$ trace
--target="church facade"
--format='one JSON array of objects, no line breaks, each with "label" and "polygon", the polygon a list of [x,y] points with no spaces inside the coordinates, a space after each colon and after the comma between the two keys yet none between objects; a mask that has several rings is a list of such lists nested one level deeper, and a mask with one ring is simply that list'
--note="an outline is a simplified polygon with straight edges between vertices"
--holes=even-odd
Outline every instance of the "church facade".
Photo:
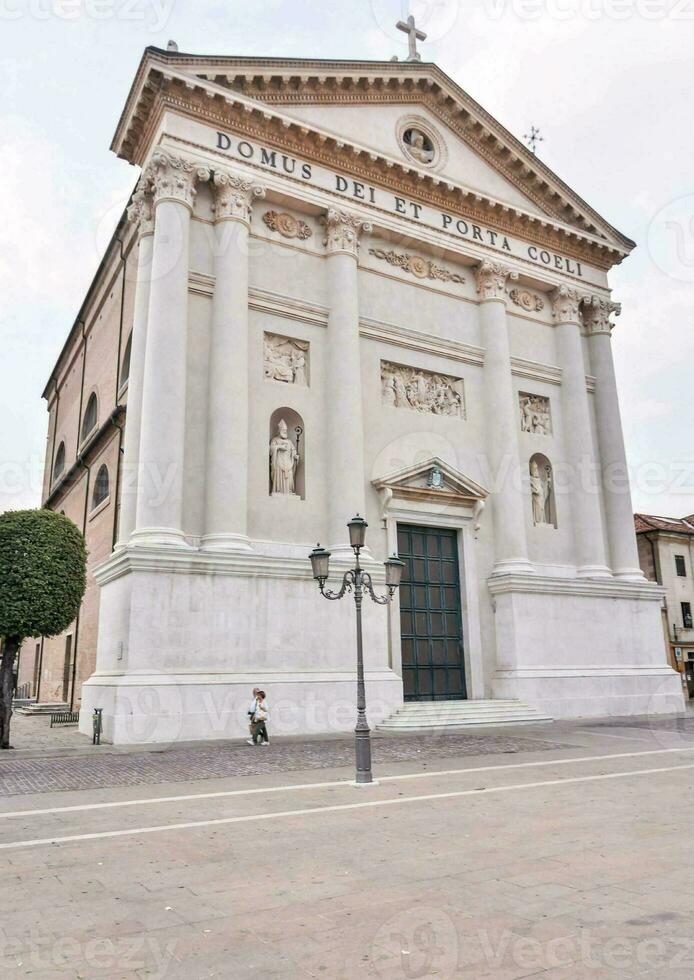
[{"label": "church facade", "polygon": [[132,241],[132,334],[114,549],[96,567],[99,619],[95,670],[82,686],[82,729],[89,730],[91,708],[103,708],[106,736],[116,742],[243,735],[249,689],[258,684],[270,694],[276,734],[348,730],[354,723],[354,614],[351,604],[321,601],[307,556],[317,541],[330,549],[335,576],[348,566],[347,521],[358,512],[368,520],[366,563],[382,586],[384,558],[398,552],[406,565],[403,584],[392,606],[365,608],[366,679],[370,722],[379,723],[407,701],[517,698],[556,718],[681,710],[681,685],[664,658],[660,611],[662,593],[639,569],[611,347],[614,304],[607,275],[634,247],[433,64],[207,57],[146,49],[111,148],[142,171],[128,211]]}]

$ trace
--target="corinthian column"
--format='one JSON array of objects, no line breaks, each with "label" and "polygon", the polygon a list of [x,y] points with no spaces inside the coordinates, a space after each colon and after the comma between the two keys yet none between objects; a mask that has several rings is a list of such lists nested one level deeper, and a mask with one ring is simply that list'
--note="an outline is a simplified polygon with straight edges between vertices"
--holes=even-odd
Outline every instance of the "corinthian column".
[{"label": "corinthian column", "polygon": [[487,459],[492,487],[492,509],[494,528],[495,574],[533,571],[528,560],[523,483],[519,466],[518,437],[518,405],[513,386],[506,315],[506,283],[509,278],[516,279],[518,274],[501,264],[484,259],[476,269],[477,292],[480,296],[480,319],[485,350],[484,367],[484,390],[487,442]]},{"label": "corinthian column", "polygon": [[209,550],[250,549],[247,534],[248,423],[249,412],[248,369],[248,244],[253,200],[264,196],[265,190],[256,183],[226,172],[216,171],[213,177],[215,226],[215,276],[209,370],[206,501],[205,531],[202,547]]},{"label": "corinthian column", "polygon": [[150,292],[154,225],[150,174],[143,172],[128,210],[128,219],[138,225],[138,260],[135,286],[126,423],[125,425],[120,506],[119,515],[118,547],[125,546],[135,528],[136,513],[142,403],[148,312]]},{"label": "corinthian column", "polygon": [[167,152],[156,151],[149,167],[153,183],[155,222],[143,384],[136,528],[134,539],[137,543],[176,545],[185,543],[182,519],[187,347],[189,250],[189,228],[198,179],[209,179],[208,171]]},{"label": "corinthian column", "polygon": [[575,290],[562,286],[552,293],[553,312],[562,380],[561,396],[562,402],[563,431],[570,471],[570,495],[573,520],[577,573],[578,577],[603,577],[611,575],[605,559],[595,453],[593,447],[583,351],[581,336],[580,294]]},{"label": "corinthian column", "polygon": [[327,437],[330,483],[327,506],[329,544],[337,551],[346,546],[346,522],[357,513],[364,515],[365,500],[364,447],[359,329],[358,262],[359,237],[362,231],[371,232],[371,225],[352,213],[330,209],[325,216],[329,314],[328,322],[326,387],[329,400]]},{"label": "corinthian column", "polygon": [[612,353],[610,314],[622,310],[619,305],[594,295],[583,298],[583,319],[588,332],[592,372],[595,377],[595,410],[599,447],[608,541],[612,572],[616,578],[629,580],[644,580],[639,563],[627,466]]}]

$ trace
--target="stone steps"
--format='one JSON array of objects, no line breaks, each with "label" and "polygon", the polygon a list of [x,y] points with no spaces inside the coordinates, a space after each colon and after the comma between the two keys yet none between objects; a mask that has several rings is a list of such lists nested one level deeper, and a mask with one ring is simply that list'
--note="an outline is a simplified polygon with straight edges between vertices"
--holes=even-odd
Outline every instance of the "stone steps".
[{"label": "stone steps", "polygon": [[68,704],[64,702],[54,703],[45,703],[34,703],[18,705],[15,709],[18,714],[27,715],[45,715],[69,710]]},{"label": "stone steps", "polygon": [[476,700],[470,701],[414,702],[405,704],[378,726],[377,730],[386,732],[405,731],[432,731],[489,726],[499,726],[529,724],[545,724],[554,720],[521,700]]}]

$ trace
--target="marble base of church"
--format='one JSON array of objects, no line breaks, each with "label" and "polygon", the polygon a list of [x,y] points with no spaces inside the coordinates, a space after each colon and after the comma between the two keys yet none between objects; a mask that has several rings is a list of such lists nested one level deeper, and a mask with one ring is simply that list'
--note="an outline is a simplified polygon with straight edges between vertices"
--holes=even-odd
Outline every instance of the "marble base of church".
[{"label": "marble base of church", "polygon": [[520,698],[554,718],[571,718],[683,712],[684,706],[680,677],[664,661],[661,611],[662,589],[649,583],[598,579],[594,580],[511,575],[492,578],[489,583],[495,606],[497,666],[491,681],[494,698]]},{"label": "marble base of church", "polygon": [[[97,574],[101,588],[100,623],[96,671],[83,687],[79,730],[90,734],[92,709],[103,708],[105,740],[116,743],[163,742],[198,739],[237,738],[248,734],[248,709],[255,685],[266,690],[271,710],[270,729],[276,736],[353,731],[356,715],[356,644],[354,603],[349,595],[342,602],[326,602],[318,593],[305,552],[300,557],[237,553],[217,554],[191,548],[137,547],[122,548],[100,567]],[[370,604],[364,608],[364,648],[369,721],[373,727],[402,705],[402,680],[389,666],[386,609]]]}]

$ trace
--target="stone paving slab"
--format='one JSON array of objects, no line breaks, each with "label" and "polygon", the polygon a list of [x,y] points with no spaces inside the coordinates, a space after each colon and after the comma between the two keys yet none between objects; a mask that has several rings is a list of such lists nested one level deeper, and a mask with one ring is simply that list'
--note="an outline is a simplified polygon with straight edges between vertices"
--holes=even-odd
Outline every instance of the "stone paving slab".
[{"label": "stone paving slab", "polygon": [[[101,753],[101,747],[89,747],[89,754],[35,758],[13,758],[11,752],[0,755],[0,797],[28,794],[177,782],[346,767],[354,765],[354,739],[350,737],[301,740],[274,740],[268,748],[250,746],[237,742],[189,745],[185,747],[122,753]],[[374,765],[396,762],[415,762],[419,764],[436,759],[548,751],[566,747],[559,741],[519,734],[517,729],[508,733],[435,733],[411,735],[375,735],[372,740]]]}]

